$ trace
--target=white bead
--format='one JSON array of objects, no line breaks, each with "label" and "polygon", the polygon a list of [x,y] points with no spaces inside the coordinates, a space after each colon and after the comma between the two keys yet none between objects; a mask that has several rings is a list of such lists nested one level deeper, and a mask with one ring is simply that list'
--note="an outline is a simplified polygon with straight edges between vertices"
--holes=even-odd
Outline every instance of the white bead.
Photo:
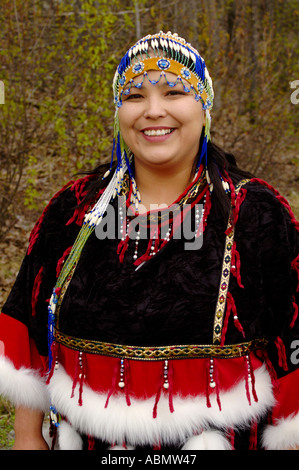
[{"label": "white bead", "polygon": [[118,385],[120,388],[124,388],[125,387],[125,383],[123,382],[119,382]]},{"label": "white bead", "polygon": [[210,387],[213,388],[217,387],[216,386],[216,383],[213,381],[210,382]]}]

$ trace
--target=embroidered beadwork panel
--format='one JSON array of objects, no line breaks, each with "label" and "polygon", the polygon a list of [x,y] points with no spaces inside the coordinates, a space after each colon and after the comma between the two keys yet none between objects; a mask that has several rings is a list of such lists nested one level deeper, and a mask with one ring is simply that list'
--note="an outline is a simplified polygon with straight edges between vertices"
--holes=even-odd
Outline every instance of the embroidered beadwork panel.
[{"label": "embroidered beadwork panel", "polygon": [[61,344],[73,349],[82,351],[86,353],[96,354],[100,354],[108,356],[138,360],[156,360],[175,359],[198,358],[210,357],[219,358],[230,358],[248,355],[251,351],[265,347],[267,343],[265,339],[258,339],[248,342],[223,346],[211,345],[181,345],[154,347],[145,347],[121,345],[110,343],[87,340],[66,335],[56,330],[56,341]]},{"label": "embroidered beadwork panel", "polygon": [[[213,344],[220,344],[222,332],[223,321],[226,305],[226,300],[228,291],[230,276],[231,267],[232,251],[235,230],[232,226],[232,213],[229,218],[227,229],[228,233],[227,238],[226,236],[224,255],[222,269],[217,302],[216,307],[214,320],[213,335]],[[238,183],[235,188],[236,198],[241,187],[250,180],[246,179]]]}]

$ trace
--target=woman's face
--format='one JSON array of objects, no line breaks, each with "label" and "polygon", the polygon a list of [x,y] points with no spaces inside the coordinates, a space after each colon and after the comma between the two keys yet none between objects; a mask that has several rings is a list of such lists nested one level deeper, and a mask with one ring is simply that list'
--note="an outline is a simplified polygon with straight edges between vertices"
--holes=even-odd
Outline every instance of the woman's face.
[{"label": "woman's face", "polygon": [[[120,129],[124,140],[135,156],[135,167],[145,165],[167,170],[174,169],[180,170],[188,167],[192,168],[195,159],[198,153],[200,138],[204,122],[204,113],[201,102],[195,100],[193,92],[184,91],[183,85],[179,82],[174,87],[170,87],[164,77],[154,86],[146,77],[141,88],[132,86],[128,95],[123,95],[123,103],[119,110]],[[148,71],[149,80],[158,80],[160,76],[160,71]],[[171,73],[166,73],[167,81],[176,82],[177,76]],[[134,79],[136,84],[142,82],[144,76],[140,76]]]}]

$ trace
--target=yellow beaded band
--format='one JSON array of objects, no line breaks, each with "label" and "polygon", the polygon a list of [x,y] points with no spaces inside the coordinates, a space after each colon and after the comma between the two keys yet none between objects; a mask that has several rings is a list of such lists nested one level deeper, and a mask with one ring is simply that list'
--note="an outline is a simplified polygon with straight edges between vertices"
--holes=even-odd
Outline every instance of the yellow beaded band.
[{"label": "yellow beaded band", "polygon": [[166,72],[171,72],[181,79],[189,83],[196,94],[200,94],[203,102],[206,105],[208,101],[208,94],[204,89],[204,85],[192,71],[186,67],[182,66],[182,64],[172,59],[152,57],[134,64],[126,71],[125,78],[119,85],[119,100],[121,97],[129,83],[134,82],[134,78],[142,74],[147,75],[146,72],[151,71],[159,71],[162,75]]},{"label": "yellow beaded band", "polygon": [[265,348],[268,342],[263,338],[253,340],[249,342],[222,346],[214,345],[178,345],[170,346],[150,347],[132,346],[89,340],[70,336],[56,330],[55,338],[57,342],[69,348],[87,353],[96,354],[113,357],[137,360],[155,361],[159,360],[172,359],[217,358],[234,358],[248,355],[251,351]]}]

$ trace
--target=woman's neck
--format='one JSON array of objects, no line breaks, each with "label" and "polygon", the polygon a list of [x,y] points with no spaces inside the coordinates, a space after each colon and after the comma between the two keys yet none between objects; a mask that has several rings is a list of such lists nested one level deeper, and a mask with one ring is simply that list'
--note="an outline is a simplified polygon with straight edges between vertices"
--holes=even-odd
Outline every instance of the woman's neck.
[{"label": "woman's neck", "polygon": [[140,212],[144,210],[148,211],[159,208],[168,207],[184,192],[191,182],[194,175],[192,173],[190,168],[184,168],[179,171],[162,171],[159,169],[140,168],[135,166],[135,177],[137,185],[141,198],[141,203]]}]

